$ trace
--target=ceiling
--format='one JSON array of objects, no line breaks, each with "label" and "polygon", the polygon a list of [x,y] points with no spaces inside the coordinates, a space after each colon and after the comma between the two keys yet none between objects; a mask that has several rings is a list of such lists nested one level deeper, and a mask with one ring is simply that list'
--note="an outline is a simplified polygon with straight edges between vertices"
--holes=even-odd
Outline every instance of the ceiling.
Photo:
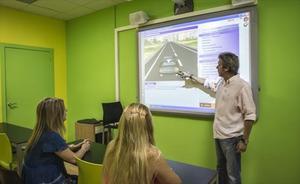
[{"label": "ceiling", "polygon": [[0,0],[0,5],[32,13],[64,20],[68,20],[85,15],[89,14],[98,10],[113,6],[122,3],[132,0]]}]

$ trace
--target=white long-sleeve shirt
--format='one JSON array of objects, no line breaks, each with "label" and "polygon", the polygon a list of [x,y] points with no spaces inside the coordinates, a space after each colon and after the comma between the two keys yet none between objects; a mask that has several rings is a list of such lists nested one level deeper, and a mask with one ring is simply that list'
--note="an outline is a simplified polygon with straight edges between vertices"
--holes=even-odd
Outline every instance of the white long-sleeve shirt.
[{"label": "white long-sleeve shirt", "polygon": [[214,122],[213,126],[214,134],[214,138],[220,139],[224,139],[238,136],[243,135],[244,123],[245,120],[251,120],[256,121],[256,108],[253,99],[253,97],[250,85],[245,81],[238,76],[240,75],[236,75],[225,81],[223,81],[218,88],[216,94],[216,108]]}]

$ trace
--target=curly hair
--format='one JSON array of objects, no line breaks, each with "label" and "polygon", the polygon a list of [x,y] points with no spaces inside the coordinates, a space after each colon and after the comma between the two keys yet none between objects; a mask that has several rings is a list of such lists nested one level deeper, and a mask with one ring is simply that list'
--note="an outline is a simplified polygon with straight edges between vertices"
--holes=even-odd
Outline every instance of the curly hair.
[{"label": "curly hair", "polygon": [[234,75],[238,74],[239,66],[239,60],[238,56],[230,52],[226,52],[219,54],[218,58],[222,61],[222,63],[223,67],[228,69],[228,72],[234,74]]}]

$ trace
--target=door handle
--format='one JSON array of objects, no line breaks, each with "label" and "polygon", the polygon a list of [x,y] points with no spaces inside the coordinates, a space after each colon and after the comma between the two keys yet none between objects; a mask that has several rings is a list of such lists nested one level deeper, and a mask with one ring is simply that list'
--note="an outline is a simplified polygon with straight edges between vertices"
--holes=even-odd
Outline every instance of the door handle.
[{"label": "door handle", "polygon": [[18,103],[13,103],[11,102],[7,104],[10,109],[13,109],[18,107],[17,104]]}]

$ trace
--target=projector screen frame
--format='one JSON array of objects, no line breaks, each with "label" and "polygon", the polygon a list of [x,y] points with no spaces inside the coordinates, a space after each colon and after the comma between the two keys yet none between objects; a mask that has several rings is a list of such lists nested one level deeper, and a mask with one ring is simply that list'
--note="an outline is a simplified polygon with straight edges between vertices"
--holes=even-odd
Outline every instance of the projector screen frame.
[{"label": "projector screen frame", "polygon": [[[256,6],[247,6],[249,7],[244,7],[225,10],[192,16],[169,21],[165,22],[160,22],[156,24],[146,25],[148,26],[139,27],[137,31],[138,43],[138,72],[139,70],[138,79],[138,94],[139,94],[138,98],[139,102],[144,103],[141,100],[141,90],[142,84],[141,63],[139,43],[139,32],[173,25],[184,23],[213,18],[219,17],[246,12],[250,12],[250,54],[250,72],[251,86],[255,103],[257,107],[257,113],[259,105],[258,94],[259,90],[258,79],[258,72],[257,68],[258,64],[258,46],[257,42],[258,38],[257,26],[258,28],[257,19],[257,14],[258,14]],[[204,117],[209,118],[214,116],[214,113],[208,112],[209,113],[203,112],[197,112],[181,110],[180,111],[176,110],[172,110],[168,109],[167,111],[162,109],[158,109],[149,107],[152,113],[156,113],[163,114],[186,115],[197,117]]]}]

